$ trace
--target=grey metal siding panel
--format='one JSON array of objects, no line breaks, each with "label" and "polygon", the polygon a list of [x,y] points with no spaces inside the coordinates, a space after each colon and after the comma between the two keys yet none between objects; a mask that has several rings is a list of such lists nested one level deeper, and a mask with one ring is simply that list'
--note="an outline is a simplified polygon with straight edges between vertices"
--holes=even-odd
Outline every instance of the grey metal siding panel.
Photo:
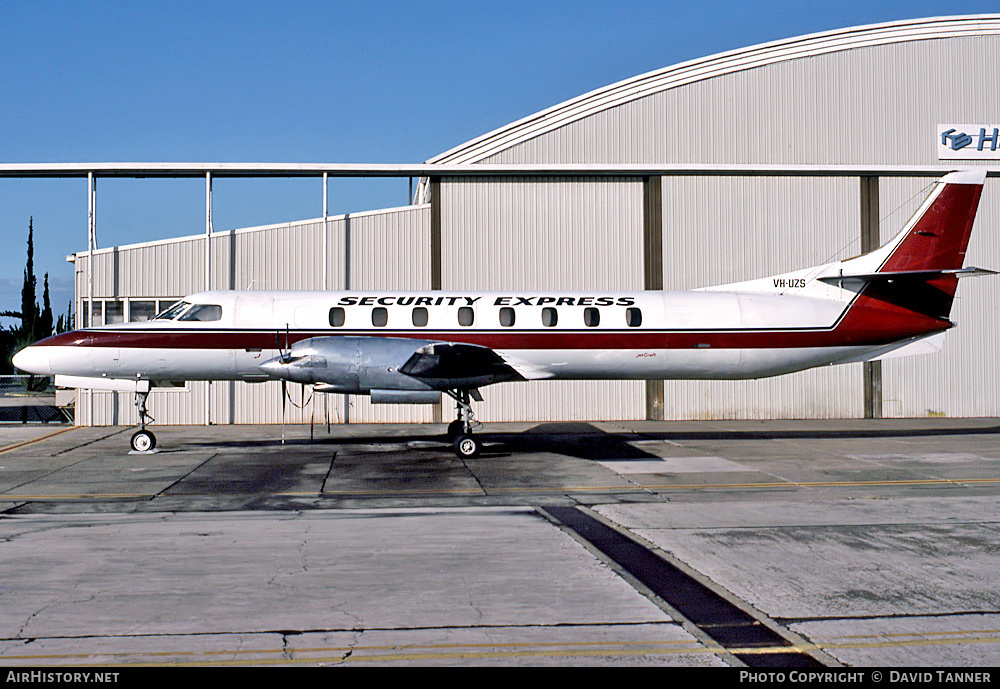
[{"label": "grey metal siding panel", "polygon": [[[641,290],[643,286],[642,239],[642,182],[638,179],[604,179],[599,181],[571,179],[476,179],[442,182],[442,289],[491,290]],[[645,383],[638,381],[547,381],[521,385],[509,384],[483,389],[484,403],[476,405],[476,415],[482,421],[538,421],[548,419],[598,420],[643,418],[645,414]]]},{"label": "grey metal siding panel", "polygon": [[479,160],[483,163],[738,163],[783,164],[937,164],[933,148],[934,126],[939,122],[975,122],[998,117],[995,95],[996,65],[1000,63],[1000,36],[990,35],[890,44],[795,59],[699,81],[657,93],[594,114]]},{"label": "grey metal siding panel", "polygon": [[[352,289],[427,289],[429,285],[429,206],[418,206],[328,219],[327,287],[342,290],[349,275]],[[323,222],[314,220],[273,226],[215,233],[211,236],[212,289],[323,289]],[[215,382],[210,386],[210,413],[206,415],[206,382],[191,382],[186,389],[154,390],[149,403],[158,424],[236,423],[240,424],[325,423],[327,413],[334,424],[344,420],[344,397],[331,394],[329,401],[306,390],[304,402],[299,385],[289,385],[284,408],[278,382],[258,384]],[[201,291],[205,288],[205,237],[197,235],[179,240],[106,250],[95,254],[94,298],[125,297],[174,297]],[[371,405],[365,397],[354,397],[349,401],[351,422],[430,421],[430,407],[405,405]],[[138,423],[132,394],[100,392],[94,394],[94,425]],[[77,255],[77,294],[80,299],[87,298],[86,253]],[[86,393],[79,395],[79,423],[91,424]],[[352,258],[349,267],[343,258],[349,253]],[[118,273],[113,271],[117,259]]]},{"label": "grey metal siding panel", "polygon": [[[947,333],[942,351],[932,354],[886,360],[883,364],[883,412],[885,416],[898,417],[942,416],[955,417],[1000,416],[1000,332],[997,328],[1000,314],[1000,276],[961,279],[950,318],[959,325]],[[985,184],[980,210],[973,228],[965,265],[1000,270],[1000,237],[994,230],[1000,226],[1000,180],[991,177]],[[884,242],[893,236],[919,204],[925,192],[925,182],[914,180],[884,180],[881,186],[884,208],[899,209],[881,222],[881,236]]]},{"label": "grey metal siding panel", "polygon": [[[664,286],[669,290],[683,290],[742,281],[794,270],[858,254],[859,235],[858,180],[836,178],[662,178]],[[756,381],[665,381],[664,417],[675,419],[815,418],[850,418],[863,416],[860,365],[844,365]]]}]

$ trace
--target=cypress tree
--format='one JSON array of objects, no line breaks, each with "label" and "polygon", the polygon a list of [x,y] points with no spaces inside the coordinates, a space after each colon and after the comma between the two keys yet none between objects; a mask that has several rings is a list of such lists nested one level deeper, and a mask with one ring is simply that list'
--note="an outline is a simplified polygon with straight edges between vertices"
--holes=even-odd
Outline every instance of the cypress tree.
[{"label": "cypress tree", "polygon": [[48,273],[46,272],[44,277],[43,300],[43,306],[35,327],[35,339],[36,341],[53,335],[53,314],[51,306],[49,288]]},{"label": "cypress tree", "polygon": [[38,312],[38,308],[36,300],[36,279],[34,274],[33,257],[33,215],[29,220],[29,229],[27,245],[27,261],[24,273],[24,280],[22,288],[21,309],[21,319],[22,323],[19,335],[21,339],[28,341],[34,337]]}]

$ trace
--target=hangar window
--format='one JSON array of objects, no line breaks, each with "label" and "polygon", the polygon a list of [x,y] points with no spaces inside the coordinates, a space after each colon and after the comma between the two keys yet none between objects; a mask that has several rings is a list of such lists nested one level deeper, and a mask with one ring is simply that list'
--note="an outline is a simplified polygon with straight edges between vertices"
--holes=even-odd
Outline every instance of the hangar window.
[{"label": "hangar window", "polygon": [[548,327],[553,327],[557,325],[558,321],[557,309],[550,307],[546,307],[542,309],[542,325]]},{"label": "hangar window", "polygon": [[156,301],[141,301],[137,300],[129,302],[129,321],[134,322],[147,321],[154,317],[156,310]]},{"label": "hangar window", "polygon": [[500,325],[504,327],[510,327],[514,325],[515,321],[515,313],[513,308],[509,307],[504,307],[500,309],[499,316]]},{"label": "hangar window", "polygon": [[587,327],[595,327],[599,325],[600,321],[600,314],[599,309],[591,307],[584,310],[584,322]]},{"label": "hangar window", "polygon": [[220,305],[208,304],[199,304],[193,306],[182,315],[178,320],[185,321],[196,321],[207,322],[220,320],[222,316],[222,308]]},{"label": "hangar window", "polygon": [[415,307],[412,311],[412,322],[415,327],[425,327],[428,323],[428,310],[424,307]]},{"label": "hangar window", "polygon": [[629,327],[639,327],[642,323],[642,316],[640,308],[631,307],[626,310],[626,322]]},{"label": "hangar window", "polygon": [[470,307],[460,307],[458,313],[458,319],[459,325],[466,327],[472,326],[474,322],[474,310]]},{"label": "hangar window", "polygon": [[124,315],[124,302],[120,301],[107,301],[105,304],[105,324],[119,324],[125,322]]},{"label": "hangar window", "polygon": [[343,307],[334,307],[330,309],[329,316],[329,322],[332,327],[341,327],[345,324],[346,318],[346,313]]},{"label": "hangar window", "polygon": [[387,325],[388,317],[387,309],[383,307],[377,307],[372,309],[372,314],[371,318],[373,327],[383,327]]}]

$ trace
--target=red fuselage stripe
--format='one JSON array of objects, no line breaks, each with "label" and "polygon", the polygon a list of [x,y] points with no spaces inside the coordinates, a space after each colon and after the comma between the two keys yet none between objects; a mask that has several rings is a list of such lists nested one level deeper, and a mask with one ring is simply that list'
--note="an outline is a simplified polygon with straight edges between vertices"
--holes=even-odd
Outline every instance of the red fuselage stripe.
[{"label": "red fuselage stripe", "polygon": [[64,333],[39,342],[39,346],[110,347],[144,349],[281,349],[305,339],[316,337],[361,336],[402,338],[475,344],[499,350],[589,350],[678,349],[716,348],[721,349],[777,349],[844,346],[877,346],[908,337],[946,329],[951,323],[938,321],[936,327],[920,332],[886,332],[880,328],[842,332],[843,328],[806,330],[662,331],[526,331],[356,330],[296,331],[284,332],[244,330],[99,330]]}]

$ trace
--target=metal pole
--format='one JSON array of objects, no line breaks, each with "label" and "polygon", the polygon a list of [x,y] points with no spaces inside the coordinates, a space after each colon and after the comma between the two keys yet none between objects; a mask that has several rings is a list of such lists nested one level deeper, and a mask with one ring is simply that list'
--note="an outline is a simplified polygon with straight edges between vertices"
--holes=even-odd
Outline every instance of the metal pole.
[{"label": "metal pole", "polygon": [[[211,245],[212,223],[212,181],[211,172],[206,172],[206,226],[205,249],[205,290],[211,290]],[[205,425],[211,425],[211,382],[206,380],[205,389]]]},{"label": "metal pole", "polygon": [[[88,172],[88,230],[87,291],[88,297],[86,327],[93,327],[93,256],[95,239],[96,203],[96,181],[92,172]],[[94,426],[94,389],[87,389],[89,416],[87,425]]]},{"label": "metal pole", "polygon": [[[879,176],[870,175],[860,177],[861,235],[861,254],[867,253],[878,248],[880,244],[879,205]],[[883,373],[881,360],[862,363],[863,374],[864,418],[878,419],[883,417],[882,401],[882,391]]]},{"label": "metal pole", "polygon": [[205,254],[205,290],[211,290],[211,244],[212,222],[212,181],[211,172],[206,172],[206,231]]},{"label": "metal pole", "polygon": [[328,209],[328,173],[324,172],[323,175],[323,250],[322,273],[322,289],[325,290],[329,289],[329,246]]},{"label": "metal pole", "polygon": [[[329,252],[330,248],[329,243],[328,206],[328,173],[323,172],[323,232],[322,236],[323,240],[323,259],[322,288],[324,291],[329,289]],[[330,433],[330,423],[329,394],[323,394],[324,408],[324,414],[327,426],[327,432]]]}]

